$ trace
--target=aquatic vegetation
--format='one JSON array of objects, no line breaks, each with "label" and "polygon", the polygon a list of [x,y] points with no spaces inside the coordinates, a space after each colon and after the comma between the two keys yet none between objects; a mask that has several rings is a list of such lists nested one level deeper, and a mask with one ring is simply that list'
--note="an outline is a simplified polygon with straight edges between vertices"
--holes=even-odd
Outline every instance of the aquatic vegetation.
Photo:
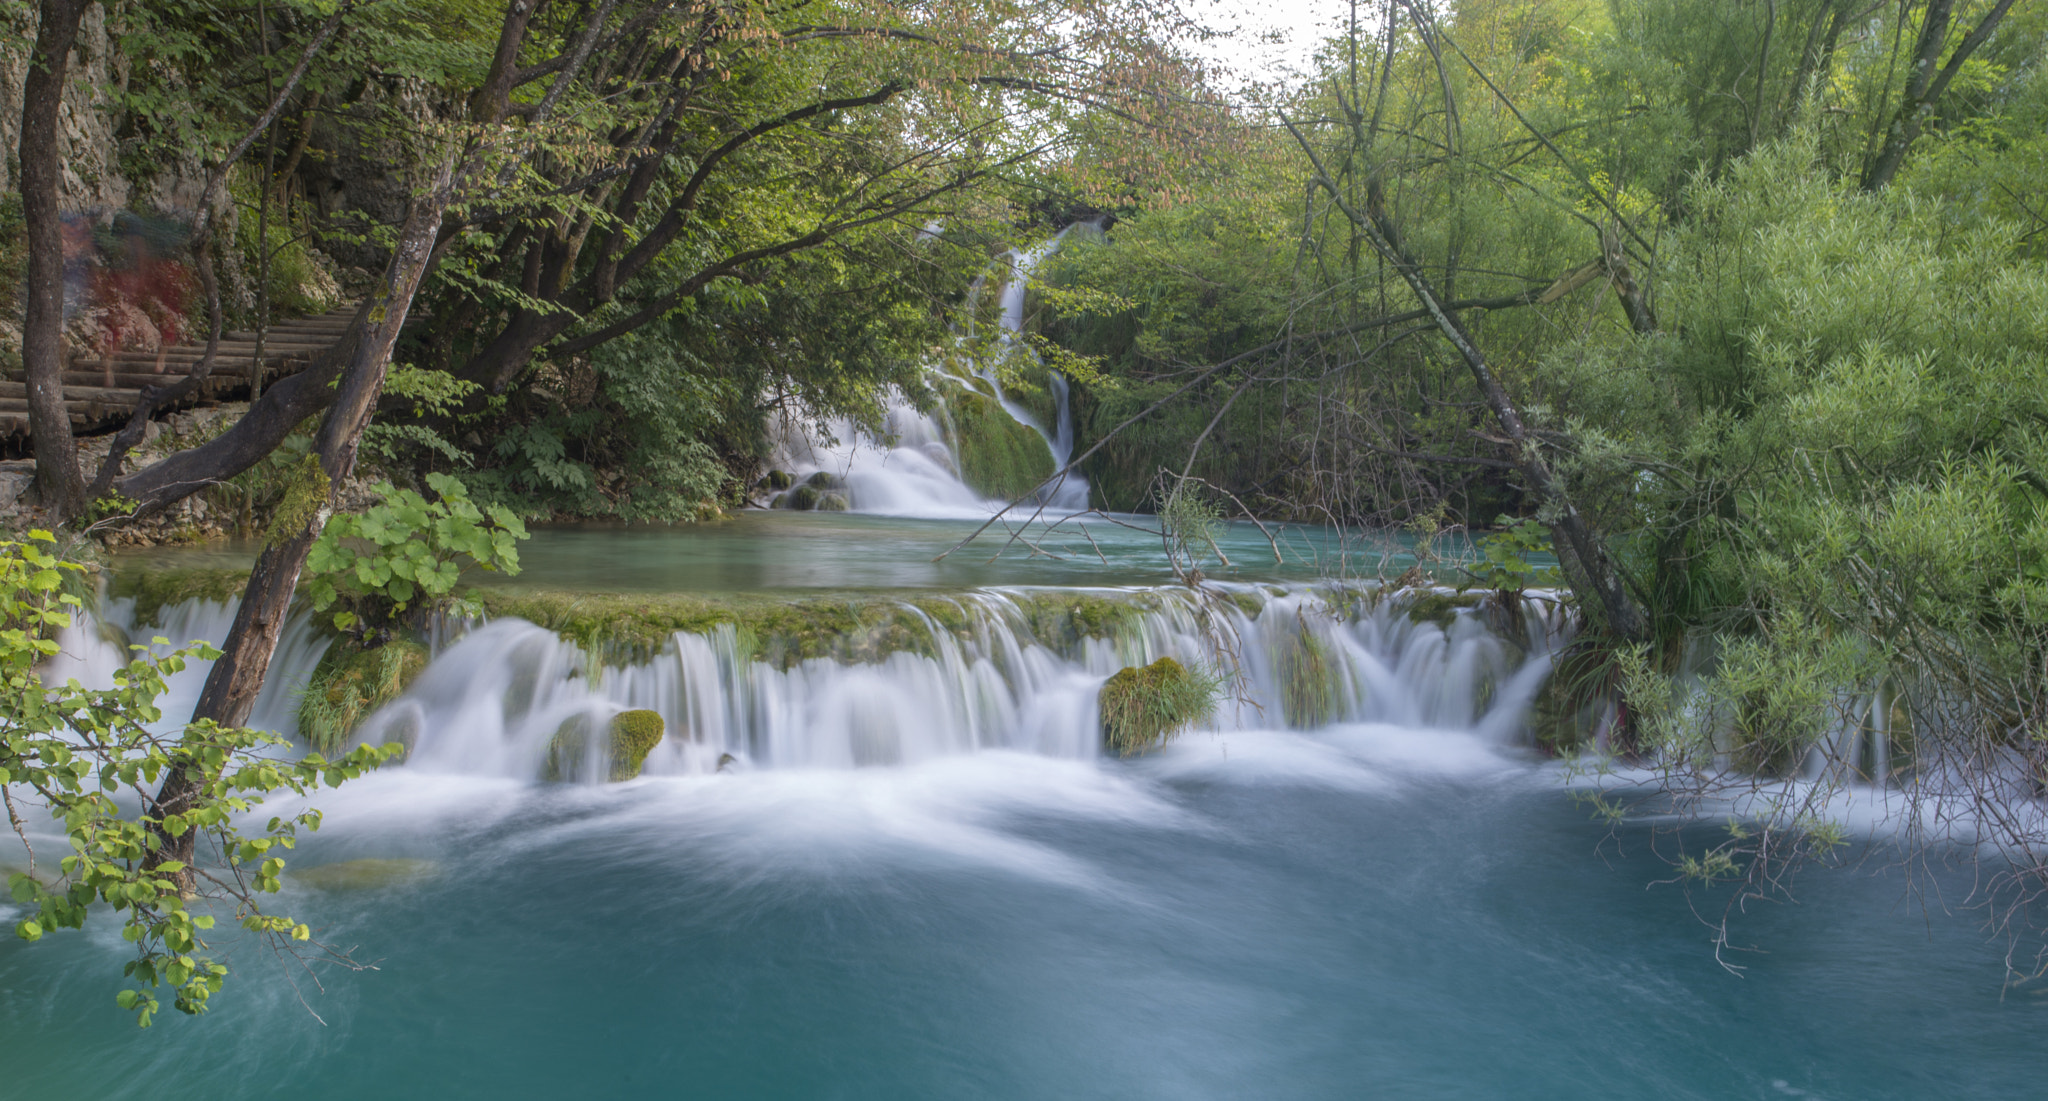
[{"label": "aquatic vegetation", "polygon": [[365,717],[403,692],[427,665],[430,656],[425,646],[408,640],[395,640],[367,649],[358,648],[352,641],[342,640],[329,647],[302,694],[297,714],[300,737],[311,747],[322,752],[332,752],[342,746]]},{"label": "aquatic vegetation", "polygon": [[1282,708],[1287,724],[1298,729],[1312,729],[1326,724],[1335,711],[1337,677],[1327,643],[1302,618],[1298,631],[1290,634],[1283,644],[1279,659],[1282,693]]},{"label": "aquatic vegetation", "polygon": [[1203,671],[1191,670],[1171,657],[1161,657],[1149,665],[1128,667],[1109,678],[1099,694],[1104,748],[1126,757],[1155,747],[1193,724],[1212,717],[1222,685],[1221,678]]},{"label": "aquatic vegetation", "polygon": [[439,874],[439,865],[432,861],[402,858],[363,858],[288,870],[285,877],[288,883],[328,892],[358,892],[379,890],[414,883]]}]

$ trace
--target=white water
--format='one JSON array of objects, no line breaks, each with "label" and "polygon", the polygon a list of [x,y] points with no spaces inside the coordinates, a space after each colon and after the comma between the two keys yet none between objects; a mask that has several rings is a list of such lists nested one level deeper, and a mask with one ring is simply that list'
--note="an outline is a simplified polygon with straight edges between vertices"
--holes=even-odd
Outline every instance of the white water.
[{"label": "white water", "polygon": [[[969,626],[962,638],[932,621],[929,653],[899,651],[875,662],[817,658],[778,668],[745,652],[730,624],[705,634],[677,633],[660,655],[645,663],[607,664],[543,629],[517,619],[484,624],[447,644],[406,694],[368,719],[358,737],[367,742],[404,739],[414,744],[406,768],[420,772],[529,780],[540,776],[551,738],[573,716],[602,720],[626,708],[661,712],[669,734],[646,761],[646,775],[680,775],[729,769],[816,770],[916,763],[999,750],[1081,761],[1099,755],[1097,696],[1104,681],[1119,669],[1171,656],[1191,666],[1234,672],[1232,690],[1212,722],[1182,738],[1289,727],[1284,699],[1291,660],[1306,635],[1318,640],[1330,673],[1325,711],[1303,726],[1402,728],[1418,738],[1504,747],[1517,739],[1527,703],[1547,671],[1552,639],[1546,604],[1528,604],[1528,640],[1509,646],[1469,612],[1448,627],[1411,622],[1398,607],[1364,608],[1363,591],[1302,587],[1268,598],[1255,616],[1212,593],[1207,600],[1183,588],[1094,590],[1089,594],[1145,606],[1116,636],[1058,648],[1034,636],[1026,614],[1038,589],[990,589],[957,595]],[[287,633],[251,724],[291,734],[296,700],[326,645],[300,620]],[[88,624],[65,636],[66,655],[48,674],[108,684],[121,654]],[[196,601],[165,610],[167,626],[133,633],[219,642],[232,620],[232,605]],[[196,661],[173,680],[163,711],[172,726],[189,714],[210,663]],[[126,627],[127,602],[109,604],[108,619]]]},{"label": "white water", "polygon": [[649,775],[703,773],[720,769],[837,769],[913,763],[1000,749],[1074,760],[1098,755],[1097,693],[1111,673],[1164,656],[1211,668],[1228,667],[1218,640],[1238,655],[1237,699],[1225,701],[1209,732],[1282,728],[1288,651],[1306,631],[1322,642],[1330,668],[1329,724],[1385,724],[1505,744],[1516,738],[1526,705],[1547,669],[1548,634],[1535,615],[1527,660],[1467,614],[1445,630],[1385,608],[1348,619],[1306,588],[1271,599],[1255,618],[1225,600],[1203,604],[1183,589],[1102,593],[1156,603],[1116,639],[1087,639],[1063,653],[1033,637],[1024,614],[1028,590],[985,590],[956,597],[971,623],[964,640],[933,623],[931,653],[897,652],[873,663],[814,658],[780,669],[745,653],[730,625],[705,634],[678,633],[663,654],[644,664],[606,665],[542,629],[516,620],[489,624],[447,647],[406,695],[365,723],[364,740],[413,739],[409,767],[425,771],[529,779],[538,775],[552,736],[573,715],[600,719],[627,707],[660,711],[670,732],[645,765]]},{"label": "white water", "polygon": [[[901,393],[891,393],[879,434],[867,431],[850,418],[812,418],[800,409],[771,414],[769,434],[776,444],[770,467],[795,473],[799,481],[824,471],[844,481],[849,511],[900,517],[942,519],[979,519],[1003,508],[1009,502],[981,497],[961,480],[958,464],[939,419],[918,411]],[[1025,300],[1032,274],[1077,226],[1070,226],[1032,248],[1007,252],[1002,259],[1010,270],[999,297],[1001,331],[995,353],[998,360],[1011,354],[1032,355],[1015,342],[1023,327]],[[978,373],[1011,417],[1044,436],[1056,468],[1065,465],[1072,453],[1075,429],[1066,380],[1056,372],[1048,373],[1057,415],[1053,426],[1041,425],[1029,412],[1006,396],[992,366]],[[1078,474],[1071,474],[1056,485],[1046,501],[1053,509],[1071,512],[1087,508],[1088,486]],[[982,282],[979,278],[970,292],[970,316]]]}]

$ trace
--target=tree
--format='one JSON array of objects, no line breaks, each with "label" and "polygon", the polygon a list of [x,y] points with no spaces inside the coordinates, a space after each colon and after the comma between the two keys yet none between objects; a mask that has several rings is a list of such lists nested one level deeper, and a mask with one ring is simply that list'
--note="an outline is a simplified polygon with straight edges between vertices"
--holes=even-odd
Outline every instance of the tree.
[{"label": "tree", "polygon": [[[37,667],[58,649],[55,633],[70,625],[81,604],[65,579],[82,568],[56,557],[56,537],[38,530],[24,542],[0,541],[0,798],[28,856],[28,868],[9,877],[9,894],[32,913],[16,924],[15,935],[31,943],[58,929],[84,927],[100,902],[112,907],[137,955],[123,970],[132,983],[116,999],[146,1027],[160,1008],[156,989],[168,985],[177,1010],[201,1013],[229,973],[209,944],[216,916],[193,904],[203,898],[227,905],[244,931],[293,956],[307,949],[329,962],[352,965],[346,954],[317,943],[306,924],[264,910],[263,895],[278,891],[284,859],[301,829],[318,829],[321,817],[314,809],[273,819],[247,836],[235,823],[275,792],[303,794],[353,778],[389,759],[394,748],[361,747],[330,762],[315,754],[294,762],[276,756],[284,738],[201,720],[171,738],[150,729],[163,718],[157,704],[168,675],[215,653],[202,644],[153,656],[142,646],[107,689],[45,685]],[[54,868],[38,864],[30,812],[39,806],[60,823],[66,849]],[[149,789],[161,776],[183,769],[208,776],[176,809],[150,798]],[[184,860],[162,859],[163,836],[205,835],[209,844],[187,846]]]}]

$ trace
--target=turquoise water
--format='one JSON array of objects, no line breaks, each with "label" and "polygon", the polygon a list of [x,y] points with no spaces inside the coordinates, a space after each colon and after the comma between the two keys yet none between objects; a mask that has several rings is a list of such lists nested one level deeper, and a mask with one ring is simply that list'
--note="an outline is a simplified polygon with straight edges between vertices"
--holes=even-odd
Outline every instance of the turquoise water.
[{"label": "turquoise water", "polygon": [[324,974],[325,993],[299,980],[314,1021],[270,958],[249,953],[212,1014],[136,1033],[111,1003],[121,944],[106,933],[0,946],[0,1088],[7,1098],[1066,1098],[2021,1098],[2039,1088],[2048,1003],[2023,991],[2000,996],[2000,954],[1968,917],[1922,913],[1897,880],[1849,871],[1804,877],[1799,906],[1763,906],[1737,927],[1744,978],[1722,970],[1680,890],[1644,886],[1662,873],[1634,837],[1621,858],[1595,856],[1598,833],[1544,768],[1460,739],[1364,727],[1305,734],[1205,736],[1141,763],[1057,761],[998,752],[899,769],[722,776],[577,790],[396,775],[324,799],[331,822],[303,861],[402,855],[437,861],[439,877],[382,892],[294,892],[288,903],[379,970]]},{"label": "turquoise water", "polygon": [[[1094,687],[1126,657],[1024,654],[985,668],[898,655],[887,665],[754,675],[670,669],[665,682],[817,722],[783,721],[778,737],[824,739],[847,714],[927,749],[872,768],[771,768],[769,754],[733,773],[661,774],[619,786],[551,786],[423,760],[319,796],[328,824],[297,853],[279,904],[375,970],[291,969],[255,945],[237,946],[234,977],[204,1019],[168,1013],[139,1034],[113,1001],[126,948],[108,915],[35,945],[0,939],[0,1099],[56,1099],[1055,1098],[2016,1098],[2039,1089],[2048,998],[2003,986],[2003,950],[1969,912],[1945,913],[1874,867],[1810,872],[1798,880],[1799,905],[1759,905],[1734,928],[1740,977],[1717,965],[1705,924],[1725,900],[1649,884],[1670,874],[1638,829],[1616,846],[1571,798],[1556,768],[1438,696],[1482,683],[1504,698],[1511,651],[1388,612],[1368,623],[1325,623],[1292,596],[1268,607],[1259,629],[1322,630],[1349,669],[1371,671],[1351,720],[1308,732],[1267,730],[1280,708],[1130,762],[1062,752],[1057,730],[990,744],[935,729],[966,712],[939,699],[1014,700],[1014,732],[1048,716],[1092,715]],[[778,513],[692,529],[550,529],[527,548],[528,584],[641,591],[1166,582],[1154,540],[1093,530],[1111,564],[1039,557],[929,561],[971,524]],[[1317,576],[1337,549],[1325,535],[1300,531],[1301,560],[1257,567],[1258,532],[1232,528],[1224,552],[1262,580]],[[424,861],[420,878],[327,890],[302,869],[368,858]],[[428,730],[419,745],[491,748],[495,697]],[[439,670],[505,676],[533,697],[537,665],[490,667],[487,647],[450,648]],[[655,683],[662,664],[606,675],[619,691]],[[231,550],[159,556],[165,562],[232,564]],[[1965,897],[1963,877],[1934,873],[1945,898]],[[1243,652],[1256,667],[1260,635],[1247,624]]]},{"label": "turquoise water", "polygon": [[[1153,517],[1127,516],[1047,528],[1014,526],[1029,539],[1015,541],[998,525],[969,545],[945,554],[981,526],[976,522],[757,510],[714,522],[676,526],[539,526],[520,548],[523,571],[515,580],[472,571],[467,581],[610,591],[762,591],[827,588],[965,588],[991,585],[1162,584],[1174,580],[1157,533],[1133,529],[1156,526]],[[1394,533],[1341,534],[1320,526],[1221,524],[1217,543],[1228,565],[1205,550],[1199,565],[1208,576],[1254,580],[1306,580],[1327,576],[1395,578],[1415,563],[1407,539]],[[199,549],[164,548],[116,559],[116,568],[127,563],[248,567],[258,549],[251,544]]]}]

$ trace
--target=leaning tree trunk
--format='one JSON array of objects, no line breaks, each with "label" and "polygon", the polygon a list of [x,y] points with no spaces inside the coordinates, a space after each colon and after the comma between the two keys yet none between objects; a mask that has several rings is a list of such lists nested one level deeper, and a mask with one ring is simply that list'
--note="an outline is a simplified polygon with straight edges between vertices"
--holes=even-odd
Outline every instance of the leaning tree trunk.
[{"label": "leaning tree trunk", "polygon": [[[306,466],[295,475],[265,548],[255,566],[230,631],[194,710],[193,721],[211,720],[225,727],[246,723],[277,646],[303,566],[332,511],[335,494],[351,474],[361,440],[382,391],[393,347],[434,249],[437,233],[452,195],[452,164],[444,161],[432,186],[411,204],[381,294],[374,297],[360,316],[361,331]],[[154,802],[157,818],[186,812],[209,778],[199,768],[183,765],[169,773]],[[197,832],[160,836],[161,844],[151,863],[175,860],[185,863],[188,890]]]},{"label": "leaning tree trunk", "polygon": [[18,149],[19,181],[28,248],[22,351],[32,445],[36,459],[35,483],[43,507],[66,521],[84,509],[86,487],[78,464],[63,393],[64,256],[59,191],[62,163],[57,127],[70,55],[88,0],[45,0],[40,6],[40,24],[23,89],[23,110]]}]

